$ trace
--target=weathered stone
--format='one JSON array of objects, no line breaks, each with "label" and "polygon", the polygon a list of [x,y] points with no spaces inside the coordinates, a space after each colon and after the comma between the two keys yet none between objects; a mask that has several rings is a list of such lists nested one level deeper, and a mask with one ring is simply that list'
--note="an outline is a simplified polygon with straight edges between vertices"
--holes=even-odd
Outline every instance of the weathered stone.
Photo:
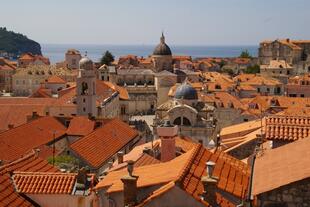
[{"label": "weathered stone", "polygon": [[282,195],[282,198],[284,202],[292,202],[293,200],[293,196],[289,194],[285,195]]}]

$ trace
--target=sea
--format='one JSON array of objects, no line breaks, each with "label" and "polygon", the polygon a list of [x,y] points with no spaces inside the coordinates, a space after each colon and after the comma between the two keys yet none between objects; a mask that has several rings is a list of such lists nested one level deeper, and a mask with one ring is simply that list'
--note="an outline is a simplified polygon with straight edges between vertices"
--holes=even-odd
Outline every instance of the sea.
[{"label": "sea", "polygon": [[[66,51],[71,48],[76,49],[80,51],[82,55],[86,55],[94,61],[99,61],[105,51],[109,51],[117,58],[126,55],[130,54],[140,56],[147,57],[152,54],[152,53],[156,45],[102,45],[62,44],[41,44],[42,51],[43,55],[49,58],[52,63],[60,62],[64,60]],[[257,56],[258,50],[258,46],[254,45],[243,46],[191,46],[171,45],[170,47],[173,55],[187,55],[193,58],[204,57],[235,57],[239,56],[242,51],[247,50],[253,57]]]}]

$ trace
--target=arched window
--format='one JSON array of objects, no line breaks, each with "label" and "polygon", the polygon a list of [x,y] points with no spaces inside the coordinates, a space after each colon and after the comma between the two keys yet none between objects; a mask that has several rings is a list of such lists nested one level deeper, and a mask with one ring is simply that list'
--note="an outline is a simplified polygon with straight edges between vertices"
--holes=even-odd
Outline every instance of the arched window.
[{"label": "arched window", "polygon": [[88,93],[88,84],[86,82],[82,82],[82,88],[81,95],[87,95]]},{"label": "arched window", "polygon": [[173,123],[175,125],[181,125],[181,117],[179,117],[175,119]]},{"label": "arched window", "polygon": [[183,117],[183,125],[186,126],[191,126],[191,124],[190,120],[185,117]]}]

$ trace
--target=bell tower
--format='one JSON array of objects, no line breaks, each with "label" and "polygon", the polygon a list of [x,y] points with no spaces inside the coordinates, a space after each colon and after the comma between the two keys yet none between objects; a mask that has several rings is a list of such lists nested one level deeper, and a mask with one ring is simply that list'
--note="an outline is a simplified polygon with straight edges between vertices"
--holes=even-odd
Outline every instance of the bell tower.
[{"label": "bell tower", "polygon": [[97,117],[96,98],[96,76],[92,61],[88,58],[85,55],[79,62],[79,71],[77,79],[76,93],[77,111],[77,115],[93,116]]}]

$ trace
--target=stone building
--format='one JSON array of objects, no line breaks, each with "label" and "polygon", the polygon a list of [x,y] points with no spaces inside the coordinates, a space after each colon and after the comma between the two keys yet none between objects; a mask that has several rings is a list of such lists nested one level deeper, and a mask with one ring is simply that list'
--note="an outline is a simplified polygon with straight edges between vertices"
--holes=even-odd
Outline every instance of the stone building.
[{"label": "stone building", "polygon": [[12,76],[15,72],[16,68],[15,64],[14,64],[10,61],[6,59],[2,58],[0,58],[0,91],[11,92],[12,90]]},{"label": "stone building", "polygon": [[17,68],[15,73],[12,77],[12,91],[14,96],[28,96],[35,92],[41,85],[41,83],[43,83],[50,77],[55,75],[61,78],[67,82],[75,82],[76,78],[76,73],[68,69],[64,68],[56,68],[55,66],[41,65],[31,65],[31,66],[24,68]]},{"label": "stone building", "polygon": [[286,84],[288,82],[288,78],[293,75],[294,75],[294,68],[290,65],[284,60],[271,60],[269,64],[265,65],[260,65],[260,74],[263,76],[269,77],[276,78],[281,81],[281,82]]},{"label": "stone building", "polygon": [[260,43],[259,52],[258,57],[259,55],[259,63],[264,65],[268,65],[271,60],[285,60],[288,64],[292,65],[297,69],[297,73],[300,74],[305,73],[310,71],[310,40],[294,40],[286,39],[282,40],[278,39],[273,41],[264,41]]},{"label": "stone building", "polygon": [[97,115],[96,102],[97,95],[96,94],[96,76],[92,61],[89,58],[85,57],[80,60],[79,65],[79,74],[77,78],[76,96],[77,108],[77,114],[80,115],[86,115],[95,116]]},{"label": "stone building", "polygon": [[291,77],[288,82],[288,83],[285,87],[285,91],[287,96],[292,97],[310,97],[310,75],[308,74],[304,74],[306,75]]},{"label": "stone building", "polygon": [[72,69],[78,69],[79,67],[79,62],[82,57],[81,56],[80,52],[78,50],[72,49],[70,49],[66,52],[65,57],[65,61],[67,68]]},{"label": "stone building", "polygon": [[189,136],[206,145],[207,145],[213,135],[215,127],[215,123],[213,117],[214,107],[206,104],[198,99],[198,95],[196,90],[186,81],[179,86],[176,90],[174,98],[169,100],[157,107],[156,112],[156,116],[154,121],[156,125],[160,125],[160,122],[164,120],[168,120],[175,125],[179,125],[179,133],[185,136]]},{"label": "stone building", "polygon": [[34,55],[30,53],[24,53],[26,54],[22,54],[21,57],[18,58],[18,67],[24,68],[29,66],[30,65],[50,65],[50,63],[49,58],[39,55]]}]

